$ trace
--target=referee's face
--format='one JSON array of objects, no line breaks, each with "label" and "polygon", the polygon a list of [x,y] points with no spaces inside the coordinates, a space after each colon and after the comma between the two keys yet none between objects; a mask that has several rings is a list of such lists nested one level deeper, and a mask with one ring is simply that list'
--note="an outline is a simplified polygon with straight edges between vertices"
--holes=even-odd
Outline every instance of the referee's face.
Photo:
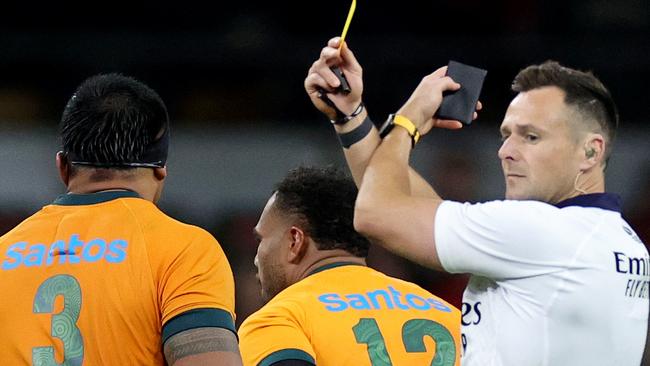
[{"label": "referee's face", "polygon": [[517,200],[537,200],[550,203],[556,203],[575,195],[574,181],[580,169],[579,165],[584,152],[569,125],[571,119],[574,115],[564,101],[564,92],[556,87],[543,87],[518,94],[511,103],[500,128],[503,142],[498,154],[502,164],[506,186],[506,198]]}]

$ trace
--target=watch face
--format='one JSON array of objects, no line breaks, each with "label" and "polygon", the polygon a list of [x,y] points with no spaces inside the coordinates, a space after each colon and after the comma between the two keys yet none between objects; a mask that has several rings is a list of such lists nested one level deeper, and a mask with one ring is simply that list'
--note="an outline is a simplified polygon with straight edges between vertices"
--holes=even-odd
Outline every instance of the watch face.
[{"label": "watch face", "polygon": [[390,114],[388,118],[381,127],[379,131],[379,134],[381,138],[383,138],[391,131],[394,126],[394,120],[395,114]]}]

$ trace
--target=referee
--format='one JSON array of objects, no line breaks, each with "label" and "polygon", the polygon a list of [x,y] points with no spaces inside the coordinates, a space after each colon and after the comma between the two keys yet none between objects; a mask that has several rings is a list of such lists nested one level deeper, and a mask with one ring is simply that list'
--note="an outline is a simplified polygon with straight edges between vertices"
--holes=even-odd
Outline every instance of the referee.
[{"label": "referee", "polygon": [[[406,102],[390,120],[394,127],[381,141],[361,103],[362,69],[345,45],[339,56],[337,38],[330,41],[310,70],[305,82],[306,89],[316,107],[336,122],[335,127],[342,140],[347,161],[360,188],[355,211],[355,228],[375,243],[430,268],[472,275],[464,294],[462,312],[464,365],[640,365],[647,331],[650,260],[646,248],[620,213],[620,201],[617,195],[605,192],[604,172],[610,155],[618,119],[617,110],[608,90],[593,74],[566,68],[553,61],[527,67],[515,77],[512,88],[517,94],[510,104],[500,128],[503,142],[498,152],[506,183],[506,200],[474,204],[445,201],[408,166],[409,157],[419,135],[425,135],[435,128],[460,128],[460,122],[432,119],[441,102],[443,93],[460,87],[440,69],[424,78]],[[352,92],[346,95],[337,92],[338,80],[328,68],[337,64],[348,79]]]}]

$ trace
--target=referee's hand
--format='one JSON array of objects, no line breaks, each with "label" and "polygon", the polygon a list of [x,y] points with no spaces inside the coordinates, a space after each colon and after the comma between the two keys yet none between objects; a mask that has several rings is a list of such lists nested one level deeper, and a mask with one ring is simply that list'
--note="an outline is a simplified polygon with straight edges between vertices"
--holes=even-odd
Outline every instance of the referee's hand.
[{"label": "referee's hand", "polygon": [[[361,102],[363,89],[362,74],[362,69],[351,50],[345,44],[339,49],[340,37],[336,37],[329,40],[327,46],[322,49],[319,57],[312,65],[304,82],[305,89],[315,107],[330,119],[336,118],[336,113],[334,109],[326,104],[322,99],[322,93],[333,102],[338,109],[346,115],[351,115]],[[347,94],[336,91],[340,85],[340,81],[330,68],[337,65],[342,71],[346,78],[350,86],[351,92]]]},{"label": "referee's hand", "polygon": [[[413,122],[422,136],[427,133],[433,128],[460,129],[463,125],[460,121],[440,119],[433,117],[442,102],[443,92],[457,90],[462,86],[446,75],[447,65],[438,69],[431,74],[425,76],[406,102],[397,113],[406,117]],[[480,111],[482,107],[480,100],[476,107],[476,111]],[[477,118],[478,114],[474,111],[473,119]]]}]

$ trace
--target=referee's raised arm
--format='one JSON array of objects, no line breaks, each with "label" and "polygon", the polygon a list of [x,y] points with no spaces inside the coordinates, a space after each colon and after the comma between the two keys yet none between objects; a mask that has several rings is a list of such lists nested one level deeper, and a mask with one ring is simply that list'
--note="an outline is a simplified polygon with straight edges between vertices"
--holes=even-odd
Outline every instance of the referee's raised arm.
[{"label": "referee's raised arm", "polygon": [[442,121],[432,117],[442,101],[443,92],[457,89],[461,86],[445,75],[445,68],[441,68],[425,77],[406,103],[395,115],[391,115],[388,120],[384,139],[374,153],[364,174],[355,208],[355,229],[382,246],[421,265],[442,270],[435,248],[434,233],[434,222],[436,211],[442,200],[435,192],[429,197],[423,197],[412,194],[409,176],[409,155],[421,136],[436,126],[461,125],[456,121]]},{"label": "referee's raised arm", "polygon": [[[371,119],[367,107],[363,102],[363,71],[361,66],[347,44],[341,47],[339,37],[330,39],[310,68],[304,82],[305,89],[314,106],[330,120],[339,139],[348,166],[353,176],[356,186],[360,185],[366,168],[375,150],[381,141],[380,133]],[[433,198],[437,196],[429,184],[413,169],[409,167],[409,185],[411,192],[414,196]],[[342,72],[350,86],[350,93],[344,93],[339,88],[340,82],[330,67],[337,66]],[[461,124],[455,121],[440,121],[437,126],[452,129],[460,128]],[[444,74],[446,67],[436,72]],[[482,108],[479,102],[477,110]]]}]

